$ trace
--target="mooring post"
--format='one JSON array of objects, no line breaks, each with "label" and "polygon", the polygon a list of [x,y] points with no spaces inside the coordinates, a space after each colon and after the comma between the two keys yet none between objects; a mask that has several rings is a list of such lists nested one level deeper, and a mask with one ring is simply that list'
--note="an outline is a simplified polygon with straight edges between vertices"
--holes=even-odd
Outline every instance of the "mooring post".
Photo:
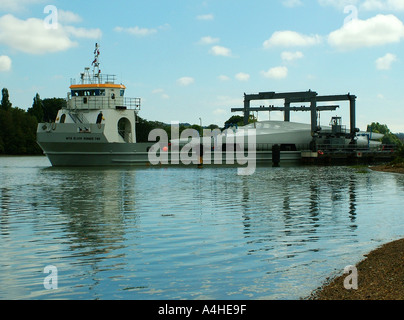
[{"label": "mooring post", "polygon": [[203,168],[203,161],[204,151],[204,147],[202,143],[199,146],[199,152],[198,156],[199,156],[198,168]]},{"label": "mooring post", "polygon": [[279,167],[280,159],[280,146],[277,144],[276,144],[272,146],[272,157],[273,167]]}]

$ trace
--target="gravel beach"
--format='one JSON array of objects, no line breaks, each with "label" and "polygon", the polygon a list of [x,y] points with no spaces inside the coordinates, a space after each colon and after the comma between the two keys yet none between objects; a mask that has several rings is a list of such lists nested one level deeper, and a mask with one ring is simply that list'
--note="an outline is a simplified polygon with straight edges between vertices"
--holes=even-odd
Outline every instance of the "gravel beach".
[{"label": "gravel beach", "polygon": [[306,299],[311,300],[404,300],[404,238],[384,245],[364,256],[367,257],[357,265],[358,277],[358,290],[353,289],[349,290],[345,289],[344,282],[349,275],[345,274],[330,280],[322,287],[313,292],[311,296]]},{"label": "gravel beach", "polygon": [[397,173],[404,173],[404,163],[401,163],[397,164],[390,164],[374,166],[370,167],[371,170],[376,171],[384,172]]}]

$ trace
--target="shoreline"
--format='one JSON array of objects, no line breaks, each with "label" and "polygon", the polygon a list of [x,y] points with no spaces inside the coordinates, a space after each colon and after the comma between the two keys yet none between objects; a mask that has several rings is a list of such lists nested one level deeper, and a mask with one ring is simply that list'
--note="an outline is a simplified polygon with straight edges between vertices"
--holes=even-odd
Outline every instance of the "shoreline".
[{"label": "shoreline", "polygon": [[348,276],[348,274],[342,274],[332,279],[328,279],[321,287],[313,291],[309,297],[304,300],[404,300],[404,239],[400,239],[383,245],[365,255],[365,259],[360,262],[356,265],[358,272],[358,289],[347,290],[344,286],[344,281]]},{"label": "shoreline", "polygon": [[404,174],[404,163],[399,163],[397,164],[387,164],[374,166],[370,166],[369,169],[380,172],[397,173]]}]

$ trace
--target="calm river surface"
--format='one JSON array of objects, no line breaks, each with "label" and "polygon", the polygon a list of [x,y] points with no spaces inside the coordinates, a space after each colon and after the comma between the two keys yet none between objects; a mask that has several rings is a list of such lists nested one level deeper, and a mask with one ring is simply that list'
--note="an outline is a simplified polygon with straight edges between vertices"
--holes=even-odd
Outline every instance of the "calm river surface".
[{"label": "calm river surface", "polygon": [[[363,255],[384,243],[404,237],[403,201],[404,197],[404,175],[373,172],[364,173],[354,168],[340,167],[259,167],[253,176],[238,176],[236,168],[94,168],[52,168],[46,157],[0,157],[0,299],[215,299],[219,300],[252,299],[298,299],[306,296],[322,284],[326,277],[341,273],[346,266],[355,264],[363,259]],[[57,289],[46,290],[44,284],[48,276],[56,276],[55,272],[43,273],[46,266],[54,266],[57,270]]]}]

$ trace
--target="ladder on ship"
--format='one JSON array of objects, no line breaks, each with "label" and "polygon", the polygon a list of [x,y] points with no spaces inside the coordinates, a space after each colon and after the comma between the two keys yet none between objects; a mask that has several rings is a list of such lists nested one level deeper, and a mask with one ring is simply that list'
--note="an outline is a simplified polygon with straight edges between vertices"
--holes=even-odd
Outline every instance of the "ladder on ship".
[{"label": "ladder on ship", "polygon": [[83,113],[74,113],[70,112],[69,115],[75,123],[88,124],[89,122],[86,118]]}]

